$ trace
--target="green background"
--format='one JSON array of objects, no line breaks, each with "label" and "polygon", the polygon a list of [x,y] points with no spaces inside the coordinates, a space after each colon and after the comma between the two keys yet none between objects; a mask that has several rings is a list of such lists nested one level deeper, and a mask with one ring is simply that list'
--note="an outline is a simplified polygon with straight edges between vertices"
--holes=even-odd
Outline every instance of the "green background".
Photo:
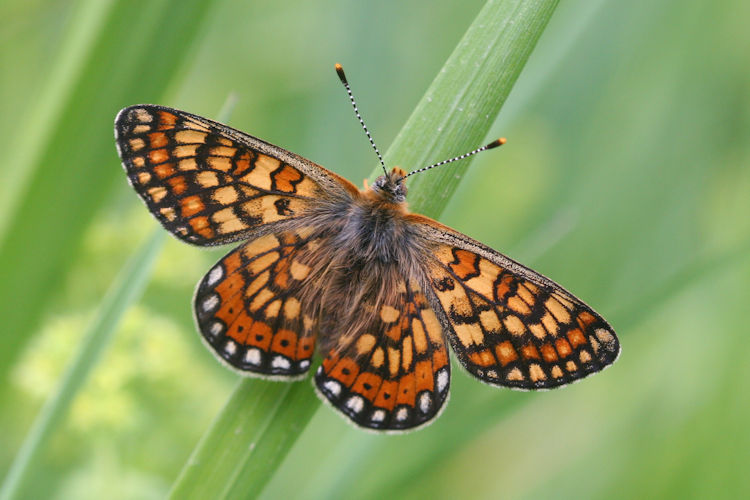
[{"label": "green background", "polygon": [[[454,369],[451,398],[443,415],[429,428],[404,436],[379,436],[353,429],[323,405],[261,494],[263,498],[401,497],[466,498],[735,498],[750,495],[746,466],[750,439],[750,365],[746,305],[750,296],[750,43],[748,2],[573,0],[560,4],[488,137],[508,136],[506,147],[478,156],[440,220],[561,282],[607,317],[621,338],[624,353],[611,370],[565,389],[541,393],[521,393],[487,387]],[[343,63],[367,123],[382,149],[386,149],[484,2],[347,2],[7,1],[0,5],[0,326],[0,475],[4,476],[43,402],[52,393],[117,273],[156,226],[128,185],[113,148],[112,120],[121,106],[154,101],[213,117],[232,92],[237,98],[230,124],[316,161],[360,184],[376,163],[331,66]],[[129,312],[58,431],[52,435],[23,490],[27,497],[80,498],[164,498],[197,442],[232,391],[238,377],[221,366],[202,345],[190,318],[192,287],[225,249],[205,251],[167,240],[144,295]]]}]

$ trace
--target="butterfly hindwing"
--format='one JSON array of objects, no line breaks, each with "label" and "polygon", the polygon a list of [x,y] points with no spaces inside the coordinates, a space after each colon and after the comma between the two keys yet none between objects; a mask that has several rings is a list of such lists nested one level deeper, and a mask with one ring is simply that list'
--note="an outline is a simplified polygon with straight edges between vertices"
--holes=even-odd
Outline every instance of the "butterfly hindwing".
[{"label": "butterfly hindwing", "polygon": [[196,291],[194,308],[198,327],[205,341],[222,361],[245,374],[287,379],[303,377],[309,368],[315,345],[317,322],[301,311],[301,285],[309,270],[297,258],[301,249],[311,242],[308,230],[288,231],[266,234],[234,249],[217,263],[200,282]]},{"label": "butterfly hindwing", "polygon": [[555,283],[499,253],[461,234],[435,223],[430,225],[431,239],[439,241],[434,253],[434,258],[428,266],[435,306],[440,311],[447,328],[447,332],[457,358],[468,371],[486,383],[522,389],[542,389],[564,385],[601,370],[615,361],[620,351],[619,341],[608,323],[587,305]]},{"label": "butterfly hindwing", "polygon": [[130,182],[153,214],[167,230],[186,242],[199,245],[218,245],[249,237],[258,227],[302,216],[317,199],[356,188],[346,181],[310,161],[224,125],[179,110],[153,105],[138,105],[122,109],[115,121],[115,133],[119,153]]},{"label": "butterfly hindwing", "polygon": [[450,373],[447,348],[441,327],[425,296],[416,285],[402,280],[396,300],[381,305],[378,309],[365,307],[362,313],[371,315],[370,323],[355,335],[342,339],[327,352],[322,353],[325,357],[315,376],[316,388],[329,403],[359,426],[376,430],[392,431],[407,430],[429,423],[440,411],[448,396]]}]

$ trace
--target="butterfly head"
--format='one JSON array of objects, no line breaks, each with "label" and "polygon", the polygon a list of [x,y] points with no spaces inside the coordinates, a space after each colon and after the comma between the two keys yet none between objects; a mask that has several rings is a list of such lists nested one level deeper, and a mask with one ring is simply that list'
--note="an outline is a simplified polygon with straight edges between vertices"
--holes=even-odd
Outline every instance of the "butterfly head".
[{"label": "butterfly head", "polygon": [[381,176],[376,179],[371,188],[374,192],[388,201],[394,203],[403,203],[406,199],[407,189],[404,180],[406,176],[406,172],[399,167],[394,167],[390,173]]}]

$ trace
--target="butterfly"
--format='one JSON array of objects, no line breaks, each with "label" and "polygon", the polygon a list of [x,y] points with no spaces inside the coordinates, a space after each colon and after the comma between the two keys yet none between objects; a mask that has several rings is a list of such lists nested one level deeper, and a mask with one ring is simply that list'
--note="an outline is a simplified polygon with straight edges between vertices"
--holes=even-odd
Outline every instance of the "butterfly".
[{"label": "butterfly", "polygon": [[[359,427],[383,431],[406,431],[432,422],[442,409],[449,394],[450,374],[449,350],[469,373],[487,384],[518,389],[548,389],[573,382],[613,364],[621,349],[612,327],[595,311],[553,281],[457,231],[427,217],[407,211],[406,172],[396,166],[361,191],[349,181],[311,161],[225,125],[186,112],[157,105],[138,105],[124,108],[115,119],[116,145],[128,179],[151,213],[171,234],[192,245],[209,246],[243,242],[224,256],[199,282],[194,299],[194,319],[205,343],[222,362],[244,375],[287,381],[306,378],[316,350],[323,359],[313,378],[318,395]],[[415,171],[419,172],[503,144],[501,139],[468,154]],[[356,110],[353,96],[339,64],[336,68]],[[357,117],[378,154],[376,146],[358,112]]]}]

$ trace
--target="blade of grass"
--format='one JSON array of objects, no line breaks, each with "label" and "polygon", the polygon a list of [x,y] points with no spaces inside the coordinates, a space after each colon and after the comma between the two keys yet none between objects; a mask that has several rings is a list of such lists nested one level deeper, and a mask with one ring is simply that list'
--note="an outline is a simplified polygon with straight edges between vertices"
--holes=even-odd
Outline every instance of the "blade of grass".
[{"label": "blade of grass", "polygon": [[2,187],[2,196],[0,200],[0,213],[6,215],[0,218],[0,235],[6,235],[5,229],[10,220],[7,214],[12,214],[20,196],[24,192],[28,178],[32,173],[45,144],[53,133],[52,127],[56,124],[63,105],[66,101],[89,54],[89,50],[93,48],[97,37],[112,4],[95,0],[90,0],[76,3],[71,14],[74,24],[66,33],[59,50],[59,55],[49,73],[48,83],[43,89],[42,94],[19,125],[16,146],[9,151],[7,181]]},{"label": "blade of grass", "polygon": [[[30,122],[39,138],[35,141],[18,138],[16,142],[34,147],[36,151],[17,153],[27,164],[19,166],[24,170],[21,194],[14,206],[5,207],[11,216],[0,238],[0,275],[3,281],[0,291],[0,315],[3,319],[3,333],[0,337],[0,380],[4,381],[15,359],[39,323],[48,304],[58,292],[86,229],[100,206],[108,200],[110,189],[123,180],[112,144],[111,119],[121,107],[136,102],[160,100],[192,49],[208,11],[215,3],[196,0],[170,0],[158,2],[133,2],[126,0],[114,0],[102,15],[73,17],[69,29],[97,33],[85,43],[64,44],[63,49],[79,52],[60,54],[60,60],[71,61],[74,69],[64,73],[63,81],[49,79],[41,101],[30,101]],[[38,110],[34,106],[46,106],[51,98],[63,99],[52,111]],[[5,399],[7,384],[0,384],[0,400]]]},{"label": "blade of grass", "polygon": [[[481,11],[422,99],[385,156],[392,166],[394,159],[407,168],[415,168],[465,152],[481,144],[556,6],[558,0],[489,0]],[[320,404],[307,384],[297,383],[293,385],[246,379],[240,382],[222,411],[201,441],[173,486],[171,498],[232,498],[260,493],[292,445]],[[469,163],[465,162],[415,177],[411,184],[410,206],[416,211],[437,217],[444,208]],[[377,167],[372,176],[380,175]]]},{"label": "blade of grass", "polygon": [[80,350],[72,360],[62,377],[59,387],[47,400],[34,422],[11,467],[0,491],[0,500],[8,500],[22,497],[24,483],[29,480],[31,472],[35,470],[34,463],[50,438],[63,421],[74,398],[86,381],[111,339],[124,313],[135,300],[142,294],[156,258],[165,239],[165,233],[158,227],[124,267],[103,300],[97,314],[84,337]]},{"label": "blade of grass", "polygon": [[[411,170],[467,152],[483,144],[487,133],[493,123],[558,3],[556,0],[490,0],[485,5],[424,96],[386,154],[389,166],[396,163]],[[469,161],[461,161],[448,167],[440,168],[410,178],[409,204],[413,209],[432,217],[439,216],[469,165]]]},{"label": "blade of grass", "polygon": [[[305,381],[288,384],[271,383],[257,379],[244,379],[239,382],[226,404],[201,440],[179,476],[170,494],[170,498],[244,498],[256,496],[319,406],[319,402],[309,384]],[[267,457],[259,459],[256,450]],[[287,410],[291,407],[295,409],[291,412]]]}]

